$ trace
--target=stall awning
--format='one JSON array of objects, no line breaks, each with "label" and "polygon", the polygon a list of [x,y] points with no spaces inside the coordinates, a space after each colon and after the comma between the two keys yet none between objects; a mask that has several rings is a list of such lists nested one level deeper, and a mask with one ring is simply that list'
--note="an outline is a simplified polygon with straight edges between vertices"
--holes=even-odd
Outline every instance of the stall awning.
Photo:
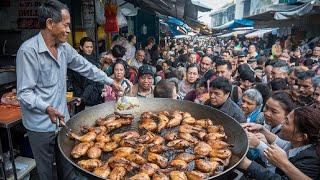
[{"label": "stall awning", "polygon": [[215,27],[212,28],[215,30],[229,29],[233,29],[239,27],[252,27],[254,23],[252,20],[244,19],[236,19],[234,20],[229,22],[223,25]]},{"label": "stall awning", "polygon": [[246,34],[245,37],[248,38],[253,38],[260,37],[260,38],[267,34],[277,31],[279,28],[264,28],[266,29],[262,29]]},{"label": "stall awning", "polygon": [[274,19],[279,20],[284,20],[293,18],[302,16],[311,12],[315,3],[315,1],[310,1],[312,2],[306,3],[304,4],[287,11],[281,11],[275,12],[274,17]]},{"label": "stall awning", "polygon": [[253,30],[239,30],[235,31],[224,34],[217,36],[219,38],[229,38],[229,37],[241,35],[251,32]]}]

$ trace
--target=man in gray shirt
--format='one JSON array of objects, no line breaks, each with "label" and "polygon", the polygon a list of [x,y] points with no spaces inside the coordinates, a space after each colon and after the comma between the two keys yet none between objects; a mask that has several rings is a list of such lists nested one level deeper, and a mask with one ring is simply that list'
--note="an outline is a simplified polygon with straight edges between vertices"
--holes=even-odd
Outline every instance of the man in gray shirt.
[{"label": "man in gray shirt", "polygon": [[[36,161],[39,178],[48,180],[53,179],[53,167],[54,157],[58,157],[57,148],[55,131],[57,130],[56,122],[58,118],[66,122],[69,118],[66,99],[66,81],[67,67],[92,80],[101,82],[113,86],[117,92],[123,89],[118,85],[102,71],[90,63],[84,58],[71,46],[67,42],[68,35],[70,32],[70,15],[67,7],[63,4],[56,0],[50,0],[40,6],[38,13],[39,17],[40,33],[23,43],[19,49],[17,55],[17,95],[21,106],[22,114],[22,121],[27,131],[32,150]],[[58,172],[58,179],[74,179],[70,176],[71,168],[65,166],[70,163],[64,163],[57,159],[57,167],[63,168],[62,172]],[[62,163],[60,167],[58,163]]]}]

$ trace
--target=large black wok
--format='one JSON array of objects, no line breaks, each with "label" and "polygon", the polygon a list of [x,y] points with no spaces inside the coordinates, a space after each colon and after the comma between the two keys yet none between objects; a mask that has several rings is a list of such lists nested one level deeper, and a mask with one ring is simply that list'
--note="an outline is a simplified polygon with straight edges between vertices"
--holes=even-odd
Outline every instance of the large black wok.
[{"label": "large black wok", "polygon": [[[140,107],[136,109],[134,113],[135,119],[131,126],[132,130],[137,128],[137,122],[140,118],[140,114],[145,111],[157,112],[162,111],[167,111],[171,112],[175,110],[179,110],[189,112],[196,118],[208,118],[212,119],[215,125],[223,125],[226,134],[228,138],[227,142],[235,146],[231,149],[233,154],[231,158],[229,166],[220,174],[211,177],[209,179],[226,177],[238,164],[246,154],[248,150],[248,140],[245,132],[237,121],[224,113],[216,109],[186,101],[182,101],[170,99],[139,99]],[[92,126],[95,124],[95,120],[101,117],[103,117],[114,112],[114,103],[105,103],[90,108],[76,115],[69,120],[66,124],[76,133],[80,133],[80,128],[85,125]],[[91,179],[100,179],[90,172],[81,168],[74,162],[70,156],[70,153],[74,145],[74,140],[70,140],[65,134],[65,129],[63,128],[58,135],[58,143],[60,151],[69,162],[81,173]]]}]

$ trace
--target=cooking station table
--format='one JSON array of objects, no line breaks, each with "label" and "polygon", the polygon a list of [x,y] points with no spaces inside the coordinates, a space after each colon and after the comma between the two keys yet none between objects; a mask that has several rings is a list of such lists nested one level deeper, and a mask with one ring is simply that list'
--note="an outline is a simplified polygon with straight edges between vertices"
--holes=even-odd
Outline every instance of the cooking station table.
[{"label": "cooking station table", "polygon": [[[21,113],[20,108],[15,108],[9,107],[9,108],[1,106],[0,107],[0,128],[5,128],[6,130],[9,146],[10,159],[12,163],[12,164],[14,179],[17,180],[17,175],[15,163],[14,159],[14,155],[12,139],[11,134],[11,128],[20,123],[21,123]],[[5,162],[3,158],[4,156],[4,154],[2,150],[2,143],[0,142],[1,148],[0,146],[0,151],[2,156],[1,161],[3,165],[2,168],[5,180],[8,178],[5,169]]]}]

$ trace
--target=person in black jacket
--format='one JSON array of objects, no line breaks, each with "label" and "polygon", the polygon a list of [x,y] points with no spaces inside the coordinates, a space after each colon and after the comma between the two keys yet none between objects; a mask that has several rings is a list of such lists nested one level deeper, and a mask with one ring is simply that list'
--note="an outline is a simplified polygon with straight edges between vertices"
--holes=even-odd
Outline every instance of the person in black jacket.
[{"label": "person in black jacket", "polygon": [[[277,167],[274,173],[259,164],[246,158],[240,163],[238,167],[245,170],[250,177],[257,179],[319,179],[320,177],[320,122],[318,118],[320,117],[320,111],[312,107],[301,107],[294,110],[288,114],[287,118],[283,124],[280,134],[281,139],[277,136],[271,133],[264,134],[267,140],[273,139],[274,144],[265,149],[264,154],[270,163]],[[249,131],[261,131],[253,126],[252,126],[243,126]]]}]

